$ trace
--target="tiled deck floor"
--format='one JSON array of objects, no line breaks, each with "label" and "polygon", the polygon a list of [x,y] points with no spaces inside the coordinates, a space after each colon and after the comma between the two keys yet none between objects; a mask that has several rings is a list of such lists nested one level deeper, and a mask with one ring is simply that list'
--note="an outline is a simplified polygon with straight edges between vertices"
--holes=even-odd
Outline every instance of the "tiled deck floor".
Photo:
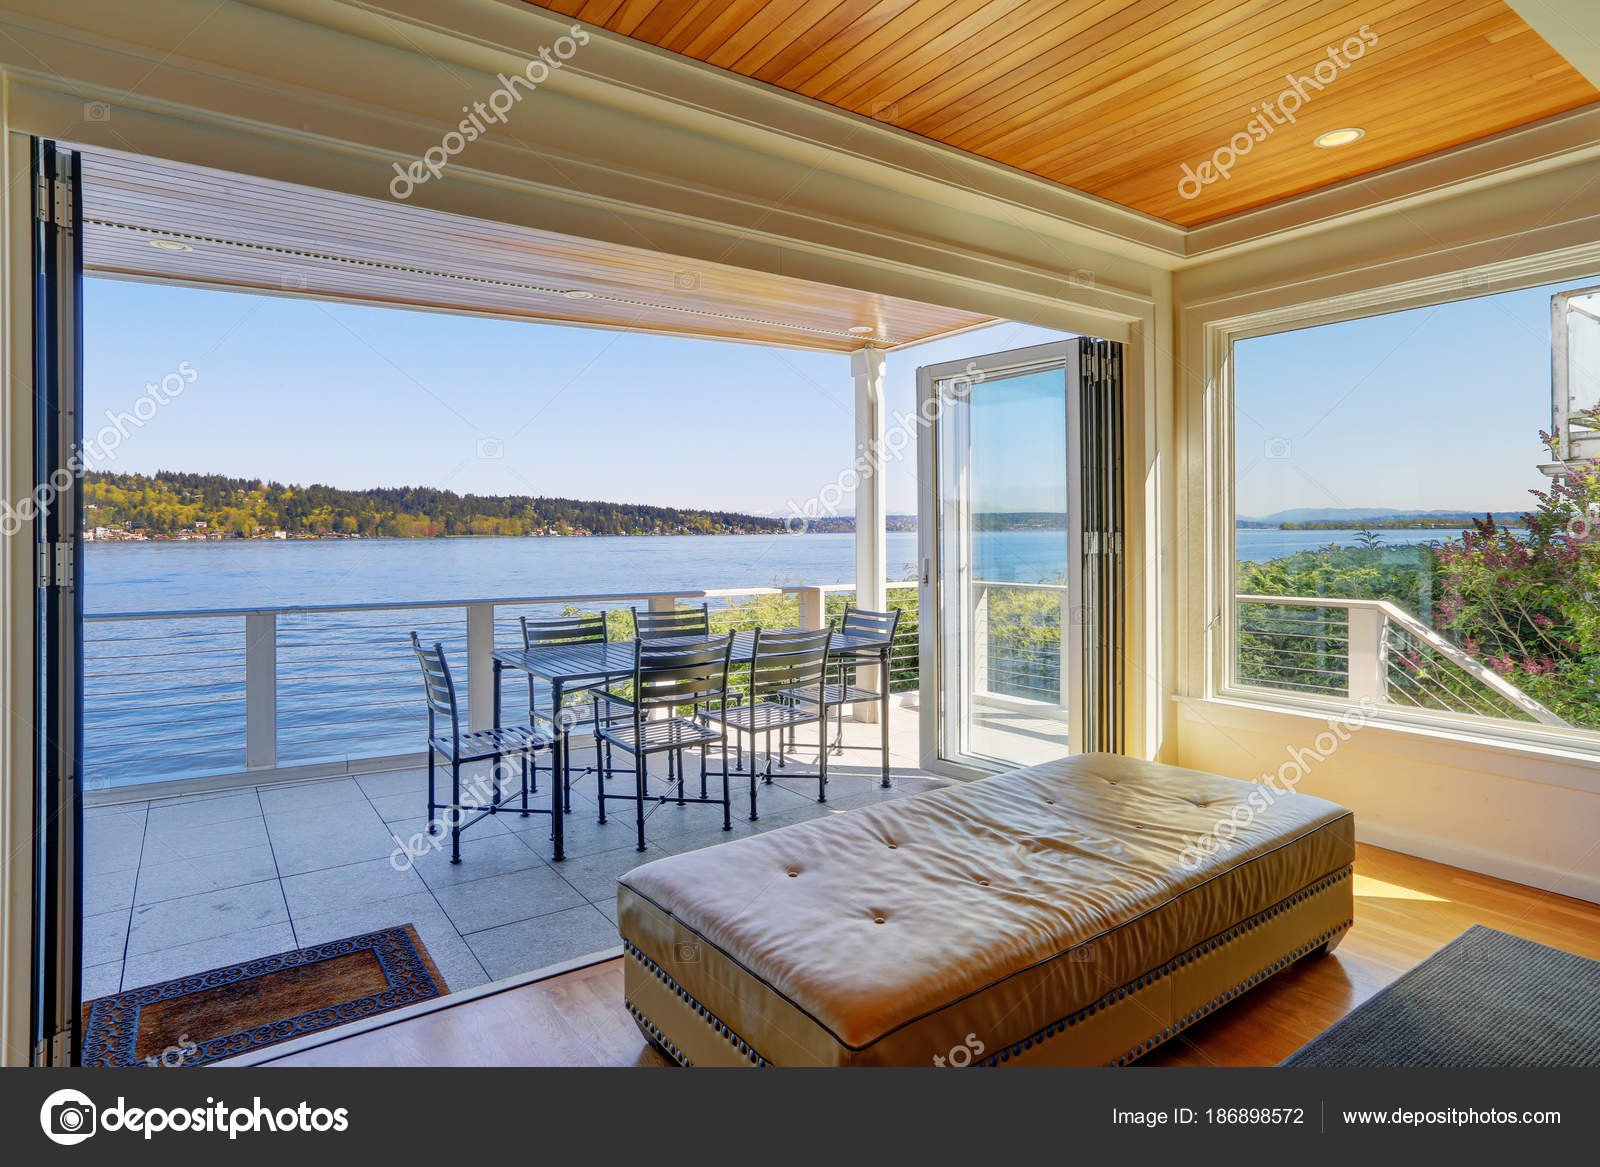
[{"label": "tiled deck floor", "polygon": [[[773,785],[761,787],[756,824],[734,785],[733,832],[722,832],[720,807],[657,805],[647,822],[647,852],[636,852],[631,804],[609,803],[607,825],[598,825],[592,774],[575,781],[563,863],[549,862],[548,816],[507,814],[482,821],[462,835],[463,864],[451,866],[447,846],[420,855],[408,871],[391,862],[400,840],[424,830],[426,774],[423,768],[94,808],[85,813],[84,1000],[244,960],[400,924],[413,924],[452,992],[616,946],[614,878],[640,863],[940,785],[916,766],[916,715],[897,706],[891,717],[894,790],[879,790],[877,753],[851,750],[830,760],[829,804],[816,803],[816,782],[776,770]],[[846,722],[846,744],[877,743],[878,726]],[[815,748],[803,748],[787,769],[815,773]],[[540,772],[543,803],[548,772]]]}]

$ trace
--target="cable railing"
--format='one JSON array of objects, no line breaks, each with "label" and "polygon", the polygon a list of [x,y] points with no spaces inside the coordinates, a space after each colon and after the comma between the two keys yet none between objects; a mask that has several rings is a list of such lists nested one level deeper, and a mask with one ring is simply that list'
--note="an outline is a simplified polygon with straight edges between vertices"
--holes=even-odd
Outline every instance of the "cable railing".
[{"label": "cable railing", "polygon": [[[818,627],[838,618],[855,593],[849,585],[554,596],[295,607],[89,614],[84,625],[84,787],[92,791],[160,782],[248,775],[259,781],[375,768],[421,755],[427,721],[409,633],[443,644],[452,666],[465,727],[484,728],[492,722],[492,649],[521,644],[518,617],[604,610],[613,639],[632,636],[631,607],[709,604],[713,632],[780,626]],[[918,688],[917,585],[891,582],[888,602],[905,610],[891,652],[892,688],[900,693]],[[526,703],[526,678],[508,676],[504,683],[505,708],[514,711]]]},{"label": "cable railing", "polygon": [[1561,726],[1569,723],[1393,602],[1370,599],[1237,595],[1235,678],[1239,685],[1408,708]]},{"label": "cable railing", "polygon": [[1061,707],[1067,704],[1061,665],[1068,623],[1074,618],[1065,584],[1045,584],[976,580],[972,584],[972,625],[975,693],[985,696],[1018,699]]}]

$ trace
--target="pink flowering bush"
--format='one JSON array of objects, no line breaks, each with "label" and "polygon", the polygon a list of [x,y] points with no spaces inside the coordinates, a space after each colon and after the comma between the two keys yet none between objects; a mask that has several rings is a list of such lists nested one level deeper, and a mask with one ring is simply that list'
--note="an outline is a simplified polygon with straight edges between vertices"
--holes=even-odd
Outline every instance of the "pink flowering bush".
[{"label": "pink flowering bush", "polygon": [[1435,548],[1439,597],[1434,614],[1436,627],[1490,667],[1572,724],[1600,729],[1600,471],[1600,466],[1590,463],[1569,466],[1546,490],[1531,491],[1539,505],[1523,516],[1526,529],[1520,533],[1496,524],[1491,516],[1474,522],[1473,528]]}]

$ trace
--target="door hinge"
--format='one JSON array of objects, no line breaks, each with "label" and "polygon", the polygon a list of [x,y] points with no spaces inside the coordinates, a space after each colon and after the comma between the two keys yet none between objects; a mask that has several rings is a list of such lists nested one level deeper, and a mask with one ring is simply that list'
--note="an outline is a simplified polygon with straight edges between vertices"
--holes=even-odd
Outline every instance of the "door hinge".
[{"label": "door hinge", "polygon": [[61,1029],[50,1037],[42,1038],[35,1044],[33,1052],[33,1064],[38,1067],[67,1066],[71,1065],[72,1049],[72,1036],[69,1029]]},{"label": "door hinge", "polygon": [[39,174],[36,178],[35,201],[36,217],[39,221],[53,224],[69,232],[73,230],[71,183],[64,179],[49,179]]},{"label": "door hinge", "polygon": [[73,582],[74,562],[74,548],[71,542],[60,541],[38,544],[38,587],[44,588],[69,586]]}]

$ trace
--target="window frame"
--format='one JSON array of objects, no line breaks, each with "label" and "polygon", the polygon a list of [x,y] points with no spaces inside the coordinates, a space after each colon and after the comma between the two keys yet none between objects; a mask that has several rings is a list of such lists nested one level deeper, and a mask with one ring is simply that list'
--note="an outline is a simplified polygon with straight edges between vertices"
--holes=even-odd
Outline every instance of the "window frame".
[{"label": "window frame", "polygon": [[[1204,383],[1200,406],[1203,435],[1204,534],[1202,548],[1206,621],[1199,649],[1204,698],[1262,711],[1338,718],[1363,707],[1355,701],[1239,684],[1234,679],[1239,637],[1236,595],[1236,410],[1233,351],[1238,341],[1577,280],[1600,283],[1600,242],[1545,254],[1465,267],[1420,278],[1377,285],[1330,296],[1293,300],[1274,293],[1271,306],[1200,320]],[[1462,714],[1384,705],[1366,708],[1363,724],[1403,732],[1420,739],[1446,737],[1453,742],[1544,754],[1552,752],[1600,765],[1600,730],[1570,729]]]}]

